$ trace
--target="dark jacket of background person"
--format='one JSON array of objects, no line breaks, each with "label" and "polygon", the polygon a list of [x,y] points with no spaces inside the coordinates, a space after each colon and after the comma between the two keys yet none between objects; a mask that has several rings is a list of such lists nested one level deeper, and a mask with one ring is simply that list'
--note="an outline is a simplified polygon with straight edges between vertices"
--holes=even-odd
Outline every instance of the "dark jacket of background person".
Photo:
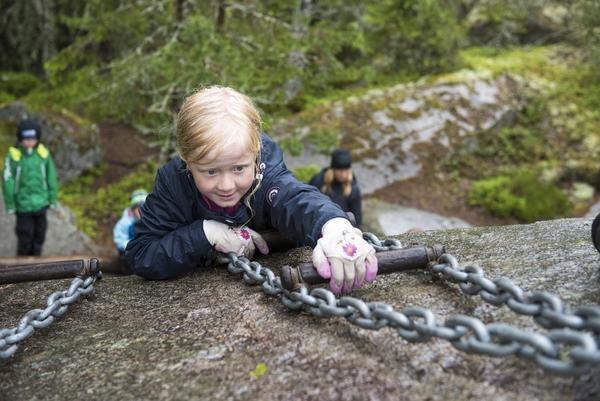
[{"label": "dark jacket of background person", "polygon": [[[349,196],[343,196],[343,184],[340,183],[334,180],[332,183],[330,192],[326,193],[334,203],[340,206],[343,211],[353,213],[355,218],[357,227],[361,227],[362,223],[362,197],[356,178],[353,176],[352,185],[352,189]],[[324,176],[329,167],[321,169],[321,172],[312,177],[309,184],[316,187],[320,190],[324,184]]]},{"label": "dark jacket of background person", "polygon": [[232,226],[241,225],[249,221],[248,226],[256,231],[272,227],[297,244],[314,247],[321,236],[322,226],[329,220],[336,217],[347,218],[346,214],[335,204],[313,187],[299,182],[286,167],[281,150],[271,138],[263,133],[260,162],[265,164],[262,182],[250,201],[254,214],[244,205],[238,208],[232,217],[221,212],[211,211],[201,198],[190,172],[181,158],[177,156],[159,169],[153,190],[146,199],[141,211],[141,220],[136,224],[135,237],[127,244],[126,255],[134,273],[149,279],[167,279],[193,270],[196,266],[204,264],[213,249],[203,232],[203,219],[215,220]]}]

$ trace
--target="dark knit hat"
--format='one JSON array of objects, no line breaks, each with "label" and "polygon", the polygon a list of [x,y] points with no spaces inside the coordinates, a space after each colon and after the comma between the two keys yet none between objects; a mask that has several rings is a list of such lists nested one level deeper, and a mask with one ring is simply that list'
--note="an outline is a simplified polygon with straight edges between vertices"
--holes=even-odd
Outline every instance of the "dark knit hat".
[{"label": "dark knit hat", "polygon": [[35,139],[40,140],[41,136],[41,128],[39,124],[35,120],[29,119],[23,119],[20,123],[17,129],[17,140],[21,141],[25,139]]},{"label": "dark knit hat", "polygon": [[330,167],[334,169],[346,169],[350,168],[352,163],[351,156],[350,152],[344,149],[336,149],[332,154]]}]

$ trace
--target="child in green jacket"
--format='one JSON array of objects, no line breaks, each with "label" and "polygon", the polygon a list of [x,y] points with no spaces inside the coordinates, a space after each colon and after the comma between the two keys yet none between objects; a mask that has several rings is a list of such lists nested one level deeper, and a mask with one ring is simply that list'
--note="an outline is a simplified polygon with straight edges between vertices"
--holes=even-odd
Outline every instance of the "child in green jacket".
[{"label": "child in green jacket", "polygon": [[19,125],[17,131],[17,142],[15,146],[9,148],[5,161],[3,179],[3,190],[6,212],[11,213],[16,213],[16,233],[18,241],[17,255],[41,255],[42,248],[45,238],[47,227],[47,218],[46,214],[48,207],[56,207],[58,186],[55,167],[48,149],[40,143],[41,131],[40,125],[32,119],[25,119]]}]

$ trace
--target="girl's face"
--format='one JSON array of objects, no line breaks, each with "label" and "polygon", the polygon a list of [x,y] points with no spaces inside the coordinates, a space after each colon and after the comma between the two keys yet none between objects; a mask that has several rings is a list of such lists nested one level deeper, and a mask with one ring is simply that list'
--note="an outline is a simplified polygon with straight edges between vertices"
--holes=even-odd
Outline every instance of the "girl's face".
[{"label": "girl's face", "polygon": [[254,180],[255,170],[255,155],[247,150],[247,147],[239,143],[234,143],[219,154],[209,153],[206,159],[211,161],[195,163],[189,163],[188,166],[194,179],[197,188],[201,194],[220,207],[231,207],[236,205],[249,190]]},{"label": "girl's face", "polygon": [[21,141],[23,146],[27,149],[34,148],[38,141],[37,139],[24,139]]},{"label": "girl's face", "polygon": [[349,169],[333,169],[334,176],[335,180],[336,180],[341,183],[345,183],[349,181],[351,176],[351,172],[352,172],[351,168],[347,168]]}]

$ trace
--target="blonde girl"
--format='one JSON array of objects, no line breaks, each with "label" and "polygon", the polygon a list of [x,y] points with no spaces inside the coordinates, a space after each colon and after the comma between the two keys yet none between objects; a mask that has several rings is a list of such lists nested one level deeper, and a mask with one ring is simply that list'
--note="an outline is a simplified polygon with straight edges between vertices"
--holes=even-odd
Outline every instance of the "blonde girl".
[{"label": "blonde girl", "polygon": [[330,288],[337,293],[349,291],[375,279],[377,266],[374,249],[362,237],[361,231],[353,227],[342,210],[314,187],[302,183],[295,179],[284,163],[281,150],[273,140],[262,131],[260,114],[247,96],[227,87],[213,86],[199,90],[186,98],[178,114],[176,132],[178,155],[158,170],[153,190],[142,207],[142,217],[136,226],[135,238],[127,244],[126,256],[135,273],[149,279],[165,279],[178,276],[204,264],[213,250],[224,253],[233,252],[251,258],[257,248],[263,255],[268,253],[268,246],[257,231],[273,227],[299,245],[313,246],[313,262],[320,275],[330,279]]}]

